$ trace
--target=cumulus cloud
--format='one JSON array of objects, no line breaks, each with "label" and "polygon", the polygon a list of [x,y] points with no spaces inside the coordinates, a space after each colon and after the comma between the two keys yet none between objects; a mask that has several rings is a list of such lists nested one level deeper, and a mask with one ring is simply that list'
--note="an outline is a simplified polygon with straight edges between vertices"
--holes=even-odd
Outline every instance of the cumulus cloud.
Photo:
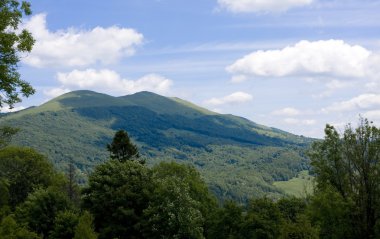
[{"label": "cumulus cloud", "polygon": [[325,84],[326,90],[325,90],[321,93],[313,96],[316,98],[322,98],[327,97],[332,95],[335,91],[353,86],[352,82],[347,82],[335,79],[328,82]]},{"label": "cumulus cloud", "polygon": [[161,94],[165,94],[169,91],[172,84],[172,81],[162,76],[155,74],[148,74],[136,80],[124,79],[117,72],[106,69],[98,70],[92,69],[88,69],[84,70],[76,70],[66,73],[58,73],[57,76],[58,81],[62,84],[61,87],[45,92],[46,96],[52,96],[56,93],[64,93],[69,89],[74,90],[83,89],[87,89],[110,94],[117,95],[129,94],[141,91],[149,91]]},{"label": "cumulus cloud", "polygon": [[70,92],[70,89],[62,87],[58,87],[60,88],[53,88],[46,90],[43,91],[44,95],[48,96],[50,98],[54,98],[64,94]]},{"label": "cumulus cloud", "polygon": [[229,95],[219,98],[212,98],[208,100],[205,102],[207,105],[211,105],[216,106],[228,104],[234,104],[245,103],[251,101],[253,98],[253,96],[247,93],[243,92],[236,92]]},{"label": "cumulus cloud", "polygon": [[301,114],[302,113],[298,110],[294,108],[291,107],[288,107],[272,112],[272,115],[281,116],[296,116]]},{"label": "cumulus cloud", "polygon": [[370,110],[372,111],[368,111],[364,113],[363,114],[362,116],[370,120],[375,120],[379,121],[380,119],[380,110]]},{"label": "cumulus cloud", "polygon": [[232,12],[237,13],[246,13],[255,12],[253,13],[262,12],[282,12],[292,8],[299,7],[312,4],[314,0],[218,0],[218,3],[221,8],[226,9]]},{"label": "cumulus cloud", "polygon": [[330,106],[324,109],[322,110],[327,113],[332,112],[341,112],[358,110],[369,109],[380,106],[380,95],[378,94],[363,94],[348,100],[334,103]]},{"label": "cumulus cloud", "polygon": [[287,124],[294,125],[304,125],[308,126],[317,124],[316,123],[316,120],[311,119],[307,119],[303,120],[303,119],[290,118],[286,118],[285,120],[284,118],[284,122]]},{"label": "cumulus cloud", "polygon": [[376,80],[379,75],[376,70],[376,65],[380,64],[380,58],[377,54],[370,51],[359,45],[350,45],[341,40],[323,40],[314,42],[306,41],[301,41],[293,46],[291,46],[278,50],[256,51],[238,60],[231,65],[227,67],[227,71],[235,75],[250,77],[314,77],[325,77],[358,78],[369,77]]},{"label": "cumulus cloud", "polygon": [[134,54],[136,46],[142,44],[143,39],[143,35],[132,29],[114,26],[106,28],[98,27],[88,30],[72,28],[55,31],[50,31],[47,27],[46,18],[46,14],[39,14],[32,17],[29,21],[25,22],[23,27],[29,30],[33,35],[36,40],[36,42],[31,53],[22,60],[27,64],[36,67],[69,67],[88,66],[96,63],[109,64],[115,62],[123,57],[130,56]]}]

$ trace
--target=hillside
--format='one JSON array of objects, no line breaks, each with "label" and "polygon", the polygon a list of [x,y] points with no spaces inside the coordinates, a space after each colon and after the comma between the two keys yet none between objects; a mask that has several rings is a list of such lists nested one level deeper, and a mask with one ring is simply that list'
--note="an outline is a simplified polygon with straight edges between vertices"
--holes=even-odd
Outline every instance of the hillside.
[{"label": "hillside", "polygon": [[121,97],[114,97],[90,91],[75,91],[56,98],[40,106],[4,115],[0,119],[0,124],[18,127],[22,130],[14,139],[13,144],[33,147],[47,155],[57,168],[64,170],[71,158],[82,173],[82,179],[96,165],[109,157],[104,145],[110,142],[116,130],[125,128],[139,147],[140,152],[150,165],[163,160],[172,160],[195,165],[212,190],[222,199],[228,198],[243,201],[250,197],[280,195],[281,191],[272,185],[274,181],[290,179],[303,170],[308,169],[308,161],[303,154],[311,139],[296,136],[280,130],[263,126],[237,116],[217,114],[180,99],[164,97],[150,92],[142,92]]}]

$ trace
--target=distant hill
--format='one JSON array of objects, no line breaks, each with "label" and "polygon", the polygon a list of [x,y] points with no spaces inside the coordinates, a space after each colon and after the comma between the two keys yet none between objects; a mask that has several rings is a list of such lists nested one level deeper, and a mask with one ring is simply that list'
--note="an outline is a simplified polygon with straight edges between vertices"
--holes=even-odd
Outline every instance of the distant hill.
[{"label": "distant hill", "polygon": [[21,131],[14,139],[14,144],[32,147],[47,155],[57,168],[64,170],[71,158],[82,173],[82,179],[96,165],[109,157],[105,147],[111,140],[116,130],[125,129],[139,147],[140,152],[150,165],[163,160],[172,160],[191,164],[197,167],[213,192],[221,199],[233,199],[244,202],[247,198],[266,195],[271,196],[281,195],[281,191],[271,184],[277,180],[287,180],[297,175],[300,171],[308,169],[308,161],[305,156],[305,150],[312,140],[308,138],[298,136],[276,129],[263,126],[240,117],[215,113],[178,98],[170,98],[147,92],[142,92],[121,97],[115,97],[90,91],[75,91],[60,96],[40,106],[27,109],[19,112],[1,115],[0,124],[19,127]]}]

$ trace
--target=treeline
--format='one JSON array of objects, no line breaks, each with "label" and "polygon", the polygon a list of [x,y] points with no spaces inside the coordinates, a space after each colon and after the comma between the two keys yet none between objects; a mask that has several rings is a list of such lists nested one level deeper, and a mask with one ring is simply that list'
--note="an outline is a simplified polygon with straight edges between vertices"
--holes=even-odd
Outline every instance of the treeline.
[{"label": "treeline", "polygon": [[313,229],[307,218],[299,216],[306,211],[306,201],[302,199],[285,199],[275,202],[268,198],[252,200],[247,206],[241,206],[229,200],[220,206],[205,184],[196,170],[192,167],[171,162],[163,162],[151,168],[136,160],[121,161],[117,159],[112,159],[97,167],[89,177],[88,184],[82,189],[70,183],[70,177],[57,173],[44,157],[31,149],[24,148],[8,147],[0,151],[1,185],[1,211],[0,238],[30,238],[71,239],[102,238],[106,239],[121,238],[277,238],[281,236],[286,239],[288,234],[317,235],[317,230]]},{"label": "treeline", "polygon": [[131,143],[125,131],[117,132],[112,143],[107,146],[111,159],[95,168],[88,179],[88,183],[82,188],[75,184],[75,174],[71,165],[66,175],[56,172],[46,158],[32,149],[13,147],[6,147],[0,150],[0,238],[11,239],[24,239],[49,238],[76,239],[97,238],[101,239],[148,238],[216,238],[220,239],[273,238],[380,238],[380,130],[366,120],[362,120],[355,130],[349,125],[341,136],[332,126],[327,126],[325,139],[314,144],[309,153],[316,179],[315,193],[301,198],[286,197],[276,200],[267,197],[251,199],[246,205],[240,205],[232,201],[218,202],[211,193],[195,168],[190,166],[169,162],[163,162],[151,167],[146,166],[144,161],[140,160],[137,148]]}]

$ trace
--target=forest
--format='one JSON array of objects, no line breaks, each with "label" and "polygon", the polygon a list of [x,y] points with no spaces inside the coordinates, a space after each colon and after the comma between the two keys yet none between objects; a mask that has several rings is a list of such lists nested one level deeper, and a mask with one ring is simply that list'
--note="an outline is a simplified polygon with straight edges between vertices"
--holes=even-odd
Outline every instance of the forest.
[{"label": "forest", "polygon": [[[373,122],[361,117],[357,126],[347,125],[341,134],[333,125],[326,125],[324,139],[314,140],[306,154],[310,161],[309,170],[314,179],[313,191],[299,197],[250,194],[250,198],[242,201],[227,199],[214,194],[195,166],[166,159],[153,165],[148,165],[138,147],[123,129],[115,131],[111,142],[105,145],[101,161],[90,171],[85,181],[79,175],[73,159],[63,168],[58,169],[46,155],[34,148],[12,145],[12,138],[20,133],[18,128],[5,125],[0,125],[0,239],[125,239],[129,238],[196,239],[208,238],[213,239],[289,238],[293,239],[380,238],[380,129]],[[13,107],[25,97],[35,94],[35,89],[27,82],[22,80],[18,68],[21,53],[30,53],[35,41],[29,31],[18,29],[23,17],[31,14],[30,3],[13,0],[2,0],[0,6],[0,107]],[[290,146],[256,132],[256,138],[244,131],[237,130],[246,143],[254,140],[267,139],[262,144],[272,143]],[[203,125],[206,132],[211,136],[218,130]],[[284,175],[276,173],[279,178],[289,179],[291,171]],[[195,131],[201,124],[191,125],[191,130]],[[176,146],[178,142],[170,142]]]},{"label": "forest", "polygon": [[152,167],[146,166],[144,160],[140,159],[138,150],[124,130],[116,132],[112,142],[105,147],[110,154],[110,159],[96,167],[90,175],[86,185],[81,186],[76,183],[76,168],[71,164],[65,173],[57,172],[44,156],[32,149],[5,145],[14,131],[8,128],[2,128],[2,148],[0,152],[0,196],[1,217],[0,232],[1,238],[98,238],[103,239],[120,238],[376,238],[380,237],[379,204],[379,164],[380,130],[365,119],[361,119],[358,127],[354,128],[348,125],[342,136],[332,126],[326,125],[324,140],[315,142],[309,152],[315,181],[314,193],[301,197],[285,197],[278,199],[267,197],[252,197],[247,204],[241,204],[228,200],[221,202],[212,194],[194,167],[173,162],[162,162]]}]

